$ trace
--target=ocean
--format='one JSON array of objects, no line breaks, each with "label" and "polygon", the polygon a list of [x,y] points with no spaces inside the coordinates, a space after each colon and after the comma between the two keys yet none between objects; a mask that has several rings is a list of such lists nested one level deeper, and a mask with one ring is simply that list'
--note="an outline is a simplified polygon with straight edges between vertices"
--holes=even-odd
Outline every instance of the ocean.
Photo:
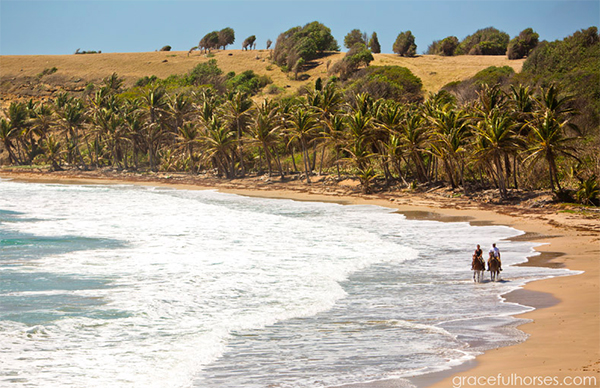
[{"label": "ocean", "polygon": [[[392,379],[411,387],[406,377],[443,370],[472,359],[485,350],[525,341],[526,335],[515,327],[524,321],[513,316],[533,308],[503,301],[502,295],[536,279],[570,274],[569,270],[514,266],[537,254],[534,242],[506,240],[524,232],[506,226],[473,226],[466,222],[441,222],[409,219],[390,208],[247,197],[216,192],[127,185],[63,185],[0,180],[0,386],[33,387],[330,387],[341,384]],[[472,252],[479,243],[485,252],[494,241],[502,251],[503,282],[474,284],[470,267]]]}]

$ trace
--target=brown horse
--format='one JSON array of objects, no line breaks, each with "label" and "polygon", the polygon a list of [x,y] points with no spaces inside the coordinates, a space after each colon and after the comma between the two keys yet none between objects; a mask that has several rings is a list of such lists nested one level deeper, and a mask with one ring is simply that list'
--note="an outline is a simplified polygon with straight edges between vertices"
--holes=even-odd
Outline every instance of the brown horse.
[{"label": "brown horse", "polygon": [[488,261],[488,268],[491,273],[491,281],[495,281],[500,280],[500,262],[497,258],[492,256]]},{"label": "brown horse", "polygon": [[485,263],[482,258],[478,257],[475,255],[473,255],[472,266],[472,270],[474,271],[473,276],[473,280],[476,282],[482,282],[483,280],[485,268]]}]

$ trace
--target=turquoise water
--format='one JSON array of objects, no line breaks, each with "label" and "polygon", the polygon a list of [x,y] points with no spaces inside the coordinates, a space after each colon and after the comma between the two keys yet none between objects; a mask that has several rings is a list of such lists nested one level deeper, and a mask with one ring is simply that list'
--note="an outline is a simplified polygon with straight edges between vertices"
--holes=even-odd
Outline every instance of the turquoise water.
[{"label": "turquoise water", "polygon": [[[512,316],[532,308],[504,302],[500,295],[535,279],[569,274],[566,270],[513,266],[533,254],[534,243],[504,240],[523,232],[507,227],[409,220],[387,208],[240,197],[211,191],[191,191],[118,185],[64,185],[0,181],[0,385],[42,387],[315,387],[392,378],[408,386],[407,376],[436,371],[468,360],[486,349],[526,340],[524,334],[513,327],[520,322]],[[505,283],[472,284],[469,259],[475,243],[486,247],[497,241],[503,253]]]}]

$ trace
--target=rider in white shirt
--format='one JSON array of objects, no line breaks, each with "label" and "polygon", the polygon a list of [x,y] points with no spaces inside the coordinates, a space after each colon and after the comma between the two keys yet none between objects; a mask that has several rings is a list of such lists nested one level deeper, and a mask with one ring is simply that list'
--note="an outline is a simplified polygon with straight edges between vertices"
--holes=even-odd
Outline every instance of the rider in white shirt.
[{"label": "rider in white shirt", "polygon": [[492,256],[498,259],[500,266],[499,270],[502,271],[501,265],[502,267],[501,258],[499,248],[495,246],[497,245],[494,243],[493,242],[492,247],[489,252],[491,258],[491,256]]}]

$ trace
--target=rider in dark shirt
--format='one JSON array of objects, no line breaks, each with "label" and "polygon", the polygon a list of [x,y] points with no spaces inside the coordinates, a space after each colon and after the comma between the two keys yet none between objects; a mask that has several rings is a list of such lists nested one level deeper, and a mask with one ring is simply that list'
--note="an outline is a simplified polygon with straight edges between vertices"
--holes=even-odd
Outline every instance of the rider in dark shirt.
[{"label": "rider in dark shirt", "polygon": [[483,265],[484,270],[485,268],[485,262],[482,255],[483,253],[482,249],[481,249],[479,244],[477,244],[477,248],[474,253],[474,258],[479,260]]}]

